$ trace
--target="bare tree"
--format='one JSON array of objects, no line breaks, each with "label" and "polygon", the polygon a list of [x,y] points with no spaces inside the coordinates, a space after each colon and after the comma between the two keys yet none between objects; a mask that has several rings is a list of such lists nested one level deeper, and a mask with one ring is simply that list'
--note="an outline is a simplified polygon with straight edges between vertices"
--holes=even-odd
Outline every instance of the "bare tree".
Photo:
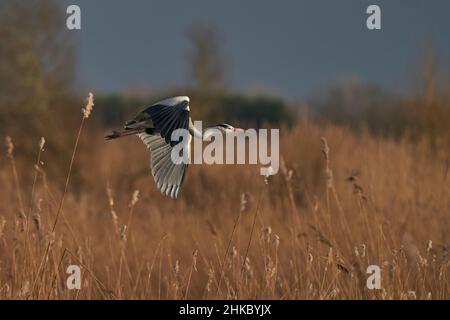
[{"label": "bare tree", "polygon": [[191,70],[191,76],[198,90],[205,92],[219,90],[223,90],[225,87],[225,67],[224,58],[222,52],[223,41],[217,29],[213,25],[207,24],[198,24],[191,27],[188,31],[187,36],[191,44],[190,50],[188,53],[188,58]]},{"label": "bare tree", "polygon": [[0,103],[12,108],[17,108],[17,105],[23,105],[32,100],[34,110],[48,106],[54,98],[67,95],[71,90],[74,77],[73,47],[70,41],[71,37],[65,27],[64,12],[55,0],[16,0],[0,4],[0,65]]}]

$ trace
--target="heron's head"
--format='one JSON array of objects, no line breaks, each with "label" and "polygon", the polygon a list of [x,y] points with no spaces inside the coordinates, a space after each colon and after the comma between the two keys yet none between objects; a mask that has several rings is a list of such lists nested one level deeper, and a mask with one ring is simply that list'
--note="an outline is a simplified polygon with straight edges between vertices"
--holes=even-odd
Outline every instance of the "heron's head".
[{"label": "heron's head", "polygon": [[240,128],[236,128],[228,124],[224,123],[214,126],[218,129],[225,133],[243,132],[244,132],[244,130]]}]

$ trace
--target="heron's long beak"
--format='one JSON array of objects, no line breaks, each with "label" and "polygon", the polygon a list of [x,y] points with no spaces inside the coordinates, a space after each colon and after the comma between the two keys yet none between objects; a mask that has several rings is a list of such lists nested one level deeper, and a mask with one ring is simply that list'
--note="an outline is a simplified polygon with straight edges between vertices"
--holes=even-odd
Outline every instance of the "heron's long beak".
[{"label": "heron's long beak", "polygon": [[245,130],[241,128],[234,128],[234,132],[245,132]]}]

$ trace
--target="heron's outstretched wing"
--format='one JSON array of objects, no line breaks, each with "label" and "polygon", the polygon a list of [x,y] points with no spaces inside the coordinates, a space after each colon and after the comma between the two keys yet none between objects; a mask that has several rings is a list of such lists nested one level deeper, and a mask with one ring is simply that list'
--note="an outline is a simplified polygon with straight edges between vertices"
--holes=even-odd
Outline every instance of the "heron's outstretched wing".
[{"label": "heron's outstretched wing", "polygon": [[169,144],[173,146],[179,142],[177,141],[172,141],[171,139],[173,131],[177,129],[184,129],[188,130],[189,126],[189,109],[188,104],[179,104],[172,106],[161,104],[154,104],[142,112],[150,115],[151,119],[156,130],[165,140]]},{"label": "heron's outstretched wing", "polygon": [[[165,139],[158,135],[152,135],[145,133],[137,134],[147,146],[149,148],[151,155],[151,166],[152,174],[159,190],[164,194],[173,198],[177,198],[181,188],[188,164],[188,162],[185,162],[177,164],[173,162],[171,157],[172,147],[171,145],[167,143]],[[188,134],[187,146],[186,151],[188,152],[187,157],[189,159],[191,136]]]}]

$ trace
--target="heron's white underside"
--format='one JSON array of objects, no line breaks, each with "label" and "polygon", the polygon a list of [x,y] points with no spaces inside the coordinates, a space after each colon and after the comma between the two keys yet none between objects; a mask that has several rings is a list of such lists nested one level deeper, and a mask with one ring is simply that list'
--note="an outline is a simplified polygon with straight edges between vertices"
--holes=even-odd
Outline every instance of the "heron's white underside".
[{"label": "heron's white underside", "polygon": [[[154,179],[159,190],[164,194],[173,198],[177,198],[180,191],[189,161],[186,163],[175,164],[172,160],[171,156],[172,148],[169,144],[166,143],[165,139],[158,135],[150,135],[146,133],[142,133],[138,135],[150,151],[151,157],[151,168]],[[188,157],[190,157],[190,147],[191,137],[189,134],[189,139],[187,142],[187,147]]]}]

